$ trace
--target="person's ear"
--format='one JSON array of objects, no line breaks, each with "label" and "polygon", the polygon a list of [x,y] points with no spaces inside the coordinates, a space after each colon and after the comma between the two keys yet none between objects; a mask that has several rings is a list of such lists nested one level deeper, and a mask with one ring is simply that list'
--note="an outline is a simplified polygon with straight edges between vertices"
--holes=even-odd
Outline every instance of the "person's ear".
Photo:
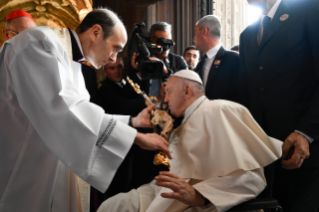
[{"label": "person's ear", "polygon": [[92,26],[90,30],[91,30],[91,38],[93,41],[97,40],[98,37],[103,36],[103,31],[102,27],[98,24],[96,24]]},{"label": "person's ear", "polygon": [[203,27],[202,31],[202,35],[205,36],[209,35],[209,32],[207,27]]},{"label": "person's ear", "polygon": [[3,33],[6,38],[7,41],[9,39],[7,30],[5,29],[3,29]]},{"label": "person's ear", "polygon": [[189,99],[192,95],[193,91],[192,93],[192,87],[191,86],[187,84],[185,88],[185,99]]}]

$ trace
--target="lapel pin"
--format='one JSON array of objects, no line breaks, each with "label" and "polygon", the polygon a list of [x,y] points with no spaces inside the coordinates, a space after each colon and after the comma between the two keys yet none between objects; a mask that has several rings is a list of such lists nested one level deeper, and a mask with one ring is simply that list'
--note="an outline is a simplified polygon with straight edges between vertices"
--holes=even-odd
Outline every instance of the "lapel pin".
[{"label": "lapel pin", "polygon": [[214,63],[214,65],[220,65],[221,61],[219,60],[215,60]]},{"label": "lapel pin", "polygon": [[284,21],[288,19],[289,17],[289,15],[287,14],[285,14],[280,17],[280,21]]}]

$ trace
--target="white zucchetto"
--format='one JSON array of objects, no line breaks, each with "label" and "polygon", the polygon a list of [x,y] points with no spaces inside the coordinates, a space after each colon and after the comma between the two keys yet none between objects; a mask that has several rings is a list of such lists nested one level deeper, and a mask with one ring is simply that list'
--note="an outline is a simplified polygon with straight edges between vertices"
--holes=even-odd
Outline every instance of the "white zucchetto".
[{"label": "white zucchetto", "polygon": [[203,83],[201,79],[197,73],[193,71],[189,70],[183,70],[179,71],[172,75],[174,76],[186,79],[197,82],[198,83],[202,85],[203,85]]}]

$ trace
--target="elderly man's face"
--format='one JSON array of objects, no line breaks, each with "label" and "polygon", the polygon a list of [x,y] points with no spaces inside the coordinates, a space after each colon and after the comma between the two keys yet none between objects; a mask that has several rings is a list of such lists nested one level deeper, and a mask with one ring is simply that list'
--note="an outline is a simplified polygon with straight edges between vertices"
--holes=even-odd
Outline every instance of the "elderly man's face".
[{"label": "elderly man's face", "polygon": [[182,116],[185,110],[183,106],[184,102],[185,104],[184,93],[184,89],[181,83],[179,83],[178,79],[179,78],[174,76],[170,78],[166,84],[165,91],[166,94],[165,99],[164,101],[167,103],[171,113],[173,116],[178,117]]},{"label": "elderly man's face", "polygon": [[111,63],[116,63],[117,54],[122,51],[127,41],[127,36],[126,31],[124,27],[120,22],[113,29],[113,34],[104,40],[104,34],[102,28],[98,26],[94,25],[91,36],[92,40],[88,51],[85,56],[88,61],[97,69],[104,65]]},{"label": "elderly man's face", "polygon": [[[171,39],[171,33],[168,31],[158,31],[160,30],[156,31],[155,33],[150,39],[152,43],[156,43],[156,41],[158,38]],[[171,50],[166,50],[168,51],[163,51],[160,53],[154,55],[160,59],[162,59],[167,58],[170,51]]]},{"label": "elderly man's face", "polygon": [[110,63],[105,66],[104,71],[107,77],[111,80],[115,82],[121,82],[123,78],[123,74],[124,64],[122,58],[117,58],[115,63]]},{"label": "elderly man's face", "polygon": [[6,27],[7,28],[3,29],[3,33],[5,36],[7,41],[8,40],[10,39],[19,33],[27,29],[32,27],[36,27],[37,26],[36,24],[32,19],[28,18],[16,18],[10,20],[10,24],[8,26],[6,23]]},{"label": "elderly man's face", "polygon": [[186,51],[184,55],[184,58],[187,63],[189,68],[192,69],[196,68],[197,65],[199,61],[199,51],[197,50],[191,50],[193,49]]}]

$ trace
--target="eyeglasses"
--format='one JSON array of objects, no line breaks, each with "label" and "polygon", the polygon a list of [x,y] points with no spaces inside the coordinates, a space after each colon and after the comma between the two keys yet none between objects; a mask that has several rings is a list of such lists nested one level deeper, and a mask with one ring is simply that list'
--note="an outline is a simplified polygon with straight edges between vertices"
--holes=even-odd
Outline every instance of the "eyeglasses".
[{"label": "eyeglasses", "polygon": [[9,29],[7,29],[5,30],[9,31],[15,35],[19,34],[19,32],[16,32]]}]

